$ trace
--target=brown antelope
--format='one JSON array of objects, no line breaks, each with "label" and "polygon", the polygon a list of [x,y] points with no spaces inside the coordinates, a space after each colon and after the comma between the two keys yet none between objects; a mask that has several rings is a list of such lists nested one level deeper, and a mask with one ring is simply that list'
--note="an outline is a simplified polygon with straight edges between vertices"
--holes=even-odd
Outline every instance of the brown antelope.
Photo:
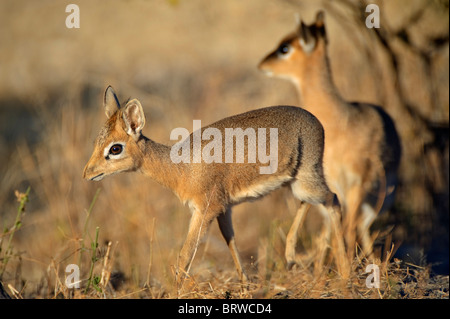
[{"label": "brown antelope", "polygon": [[[336,195],[329,190],[324,178],[322,163],[324,142],[324,133],[320,122],[308,112],[298,107],[284,106],[268,107],[229,117],[193,132],[180,144],[188,149],[176,148],[161,144],[146,137],[142,134],[145,122],[143,109],[139,101],[134,98],[121,107],[112,88],[107,87],[104,97],[104,106],[107,120],[95,141],[93,154],[84,169],[83,175],[85,179],[98,181],[107,176],[122,172],[135,171],[150,177],[174,192],[183,203],[187,203],[192,211],[192,215],[186,240],[180,252],[178,261],[181,278],[188,272],[198,244],[213,220],[217,218],[221,232],[229,248],[240,278],[244,283],[247,279],[243,270],[235,242],[231,216],[231,207],[242,202],[257,199],[282,186],[289,185],[293,193],[300,201],[315,205],[321,205],[333,216],[340,217],[340,207]],[[267,168],[264,161],[256,162],[251,151],[257,147],[260,155],[267,155],[265,139],[271,132],[276,132],[275,139],[271,139],[270,147],[275,147],[276,165],[270,172],[261,173],[261,168]],[[214,145],[226,150],[213,160],[195,161],[195,139],[201,137],[200,143],[203,155],[208,154],[213,150],[206,141],[213,137],[226,135]],[[232,130],[245,132],[240,141],[231,142],[231,148],[226,146],[227,135]],[[180,154],[180,150],[189,152],[183,161],[173,161]],[[236,156],[236,163],[225,160],[230,151]],[[238,155],[243,149],[244,161],[237,162]],[[258,138],[252,137],[250,133],[258,131]],[[264,129],[270,129],[270,133]]]},{"label": "brown antelope", "polygon": [[[333,82],[327,52],[327,37],[324,22],[324,12],[319,12],[314,23],[307,25],[300,21],[297,30],[283,39],[275,50],[265,57],[257,67],[268,75],[291,80],[297,88],[302,100],[302,106],[318,118],[324,128],[325,134],[324,167],[325,177],[330,188],[338,197],[341,204],[345,227],[346,238],[350,248],[358,236],[365,253],[370,255],[372,251],[372,241],[368,230],[379,211],[386,210],[393,203],[401,152],[400,141],[394,124],[389,115],[378,106],[362,103],[349,103],[342,98]],[[296,216],[294,224],[289,233],[286,248],[286,258],[293,264],[295,256],[296,233],[298,224],[304,217],[306,208]]]}]

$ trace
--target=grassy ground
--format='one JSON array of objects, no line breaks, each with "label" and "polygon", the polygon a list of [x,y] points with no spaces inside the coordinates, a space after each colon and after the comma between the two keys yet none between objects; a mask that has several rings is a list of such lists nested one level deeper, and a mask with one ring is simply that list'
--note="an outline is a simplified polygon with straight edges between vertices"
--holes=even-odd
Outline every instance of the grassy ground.
[{"label": "grassy ground", "polygon": [[[390,33],[389,43],[397,60],[398,71],[392,68],[390,54],[370,31],[357,22],[348,4],[354,2],[306,1],[224,1],[213,5],[205,1],[110,1],[108,6],[100,6],[91,1],[77,1],[81,14],[81,29],[66,29],[65,4],[52,1],[5,1],[0,3],[0,20],[6,27],[0,29],[0,146],[5,152],[0,153],[0,225],[0,278],[9,294],[19,298],[373,298],[448,298],[448,1],[431,1],[424,9],[420,9],[424,1],[395,1],[382,4],[382,24]],[[186,235],[190,214],[170,191],[137,174],[121,174],[96,183],[83,181],[80,174],[92,151],[92,142],[105,118],[101,108],[102,94],[107,85],[113,85],[121,100],[139,98],[148,117],[144,135],[170,145],[169,134],[174,127],[191,128],[193,118],[207,124],[226,116],[269,105],[284,104],[300,105],[299,98],[291,84],[280,80],[266,78],[256,70],[256,65],[295,25],[294,13],[299,13],[309,22],[320,7],[326,10],[329,29],[331,63],[336,83],[345,98],[383,104],[395,120],[401,135],[404,149],[399,192],[393,212],[380,217],[373,234],[379,234],[376,259],[355,258],[351,260],[348,275],[341,274],[332,248],[324,269],[314,269],[314,260],[321,223],[320,218],[312,210],[299,234],[298,254],[304,266],[287,272],[284,257],[284,241],[298,204],[287,190],[280,190],[257,202],[241,204],[232,211],[237,243],[251,281],[246,289],[238,282],[231,257],[215,223],[197,252],[192,269],[192,278],[179,290],[174,281],[174,269],[179,251]],[[81,289],[68,289],[65,284],[66,266],[76,264],[80,268]],[[365,268],[373,263],[380,269],[380,288],[367,288]],[[408,43],[400,31],[406,29]],[[436,271],[442,264],[445,271]]]}]

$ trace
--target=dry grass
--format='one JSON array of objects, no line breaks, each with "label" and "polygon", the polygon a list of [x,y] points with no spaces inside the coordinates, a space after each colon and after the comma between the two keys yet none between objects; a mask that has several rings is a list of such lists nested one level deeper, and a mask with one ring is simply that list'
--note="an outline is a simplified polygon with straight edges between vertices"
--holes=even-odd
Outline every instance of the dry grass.
[{"label": "dry grass", "polygon": [[[81,29],[66,30],[64,5],[51,1],[8,1],[0,3],[0,19],[9,27],[0,31],[0,101],[1,147],[9,151],[1,155],[0,222],[5,231],[0,238],[0,258],[4,257],[6,242],[15,221],[17,205],[13,191],[24,192],[30,185],[29,201],[21,218],[21,228],[14,234],[11,257],[1,280],[8,292],[18,298],[374,298],[448,298],[448,277],[434,276],[429,261],[411,255],[412,260],[387,258],[392,243],[415,245],[428,251],[447,247],[444,209],[448,202],[448,169],[442,175],[442,159],[448,163],[448,148],[441,150],[430,146],[431,133],[411,119],[390,83],[392,72],[386,64],[386,55],[368,34],[350,22],[342,24],[336,14],[347,14],[346,6],[314,1],[228,1],[210,5],[203,1],[110,1],[110,6],[97,6],[91,1],[78,1],[81,12]],[[118,175],[96,184],[81,180],[82,170],[92,150],[92,142],[105,118],[100,103],[106,84],[113,84],[121,99],[136,97],[143,103],[147,117],[146,136],[169,145],[169,132],[176,127],[191,127],[193,119],[201,119],[204,125],[226,116],[263,106],[279,104],[298,104],[298,97],[290,83],[265,78],[255,70],[257,63],[294,25],[294,13],[300,11],[307,20],[320,6],[329,11],[331,60],[336,82],[345,98],[384,103],[397,122],[402,135],[406,156],[402,165],[402,184],[393,214],[382,216],[380,232],[393,223],[396,227],[382,239],[380,259],[368,260],[360,256],[348,261],[347,276],[337,270],[341,264],[332,248],[324,268],[314,269],[321,220],[311,211],[299,236],[299,259],[305,267],[285,271],[284,243],[297,203],[287,190],[280,190],[257,202],[238,205],[233,212],[237,244],[251,279],[249,286],[244,287],[238,282],[231,257],[215,223],[196,253],[191,278],[181,290],[175,286],[173,269],[188,227],[189,213],[170,191],[137,174]],[[434,24],[431,30],[417,26],[425,35],[447,35],[447,44],[434,50],[431,62],[433,83],[423,83],[425,68],[414,53],[394,41],[403,66],[399,78],[414,108],[427,119],[446,125],[448,144],[448,12],[436,3],[426,11],[423,24]],[[400,4],[386,7],[391,27],[398,26],[421,2],[417,1],[403,11]],[[68,289],[65,284],[67,264],[80,265],[82,289]],[[381,285],[379,289],[367,289],[365,268],[370,262],[380,266]],[[415,34],[417,46],[427,37]],[[92,268],[91,287],[85,290]],[[98,247],[93,248],[98,226]],[[436,100],[431,108],[430,95]]]}]

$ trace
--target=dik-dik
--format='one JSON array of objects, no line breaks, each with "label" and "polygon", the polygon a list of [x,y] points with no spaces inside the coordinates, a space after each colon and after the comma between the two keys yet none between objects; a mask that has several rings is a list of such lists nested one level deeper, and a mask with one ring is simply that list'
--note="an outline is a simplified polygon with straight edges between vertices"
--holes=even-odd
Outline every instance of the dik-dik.
[{"label": "dik-dik", "polygon": [[[242,202],[257,199],[284,185],[290,186],[293,193],[300,201],[315,205],[321,205],[333,216],[340,217],[340,207],[336,195],[331,192],[325,181],[322,164],[324,143],[324,132],[321,124],[312,114],[298,107],[284,106],[268,107],[225,118],[190,134],[182,145],[188,146],[187,155],[182,162],[173,160],[178,151],[173,152],[173,146],[162,145],[146,137],[141,133],[145,123],[143,108],[137,99],[133,99],[121,106],[112,88],[107,87],[104,97],[104,107],[107,119],[95,142],[93,153],[82,174],[85,179],[98,181],[109,175],[121,172],[137,172],[152,178],[175,193],[183,203],[188,203],[192,213],[187,237],[179,255],[179,269],[182,276],[188,271],[198,244],[213,220],[217,219],[222,234],[229,248],[241,281],[248,280],[243,270],[235,242],[231,214],[232,206]],[[222,147],[223,151],[214,161],[195,160],[195,155],[200,150],[195,148],[195,138],[201,135],[200,145],[204,155],[209,137],[205,138],[206,132],[224,136],[216,146]],[[270,171],[260,171],[266,164],[251,159],[255,158],[250,150],[262,148],[262,153],[267,154],[266,150],[269,145],[266,140],[272,132],[276,132],[275,139],[270,141],[270,147],[276,146],[276,166]],[[240,142],[232,143],[232,149],[226,145],[226,136],[231,130],[241,130],[247,134]],[[230,151],[234,153],[244,152],[244,161],[234,162],[227,160]],[[251,132],[264,133],[256,138],[250,138]],[[208,154],[213,148],[208,148]]]},{"label": "dik-dik", "polygon": [[[301,106],[316,116],[323,126],[325,133],[324,168],[326,180],[331,190],[338,196],[345,219],[347,240],[350,248],[356,239],[355,228],[366,255],[372,252],[372,243],[369,232],[369,228],[379,212],[387,209],[392,205],[397,184],[401,149],[399,138],[393,120],[381,107],[370,104],[344,101],[333,82],[327,51],[328,44],[323,12],[319,12],[314,23],[307,25],[301,21],[295,31],[284,38],[275,49],[260,62],[259,68],[268,75],[291,80],[298,90],[302,101]],[[286,256],[292,259],[295,253],[295,234],[290,233],[290,243],[287,247]],[[304,217],[297,217],[298,222]]]}]

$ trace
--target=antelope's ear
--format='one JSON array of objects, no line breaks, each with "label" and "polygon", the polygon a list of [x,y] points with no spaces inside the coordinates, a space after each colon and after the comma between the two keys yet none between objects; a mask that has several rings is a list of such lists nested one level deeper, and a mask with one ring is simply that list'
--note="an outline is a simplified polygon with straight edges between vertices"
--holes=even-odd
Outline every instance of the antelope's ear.
[{"label": "antelope's ear", "polygon": [[120,104],[116,95],[112,87],[108,86],[105,91],[104,96],[104,105],[105,113],[108,119],[120,108]]},{"label": "antelope's ear", "polygon": [[313,33],[312,32],[311,27],[310,27],[301,21],[298,27],[297,35],[298,33],[299,42],[301,47],[305,53],[311,53],[314,49],[316,44],[316,40]]},{"label": "antelope's ear", "polygon": [[324,43],[328,43],[328,40],[325,25],[325,12],[323,11],[319,11],[316,16],[315,26],[316,30],[316,36],[317,38],[321,38],[326,42]]},{"label": "antelope's ear", "polygon": [[127,134],[131,136],[137,142],[139,138],[142,130],[145,124],[145,116],[142,107],[140,103],[137,99],[132,99],[134,100],[129,101],[124,108],[123,113],[123,118],[126,128]]},{"label": "antelope's ear", "polygon": [[323,28],[325,23],[324,21],[325,19],[325,14],[322,10],[318,12],[316,16],[316,20],[315,24],[317,28]]}]

